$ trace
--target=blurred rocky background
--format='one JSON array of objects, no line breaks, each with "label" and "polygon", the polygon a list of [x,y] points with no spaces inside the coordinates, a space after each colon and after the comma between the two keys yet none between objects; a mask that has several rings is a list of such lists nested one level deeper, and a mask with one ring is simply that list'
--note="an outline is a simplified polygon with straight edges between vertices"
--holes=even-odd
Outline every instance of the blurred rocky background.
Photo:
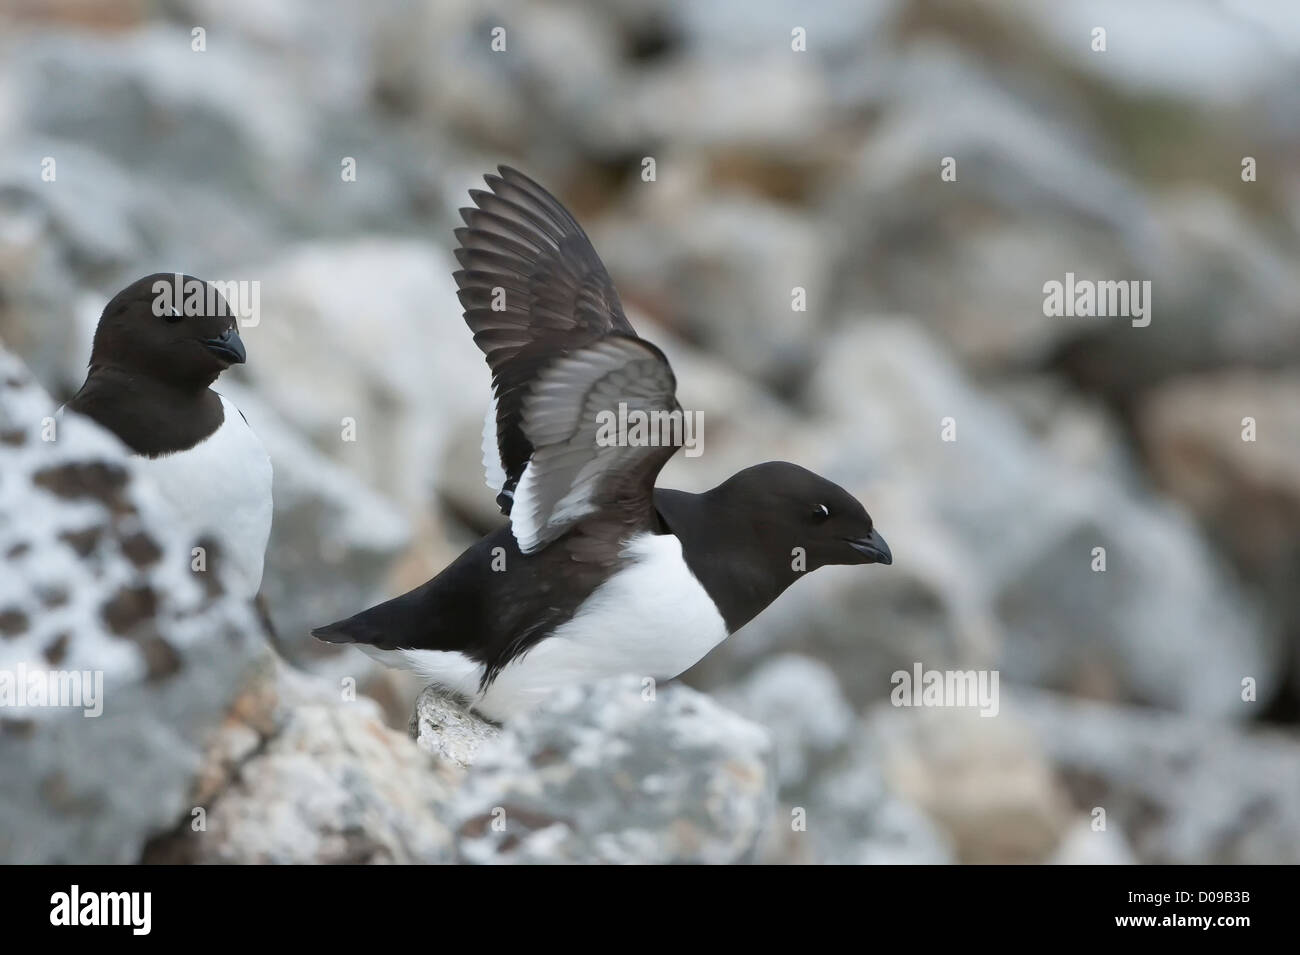
[{"label": "blurred rocky background", "polygon": [[[213,618],[232,650],[216,668],[163,600],[131,637],[145,664],[104,664],[123,709],[99,722],[56,711],[0,721],[5,771],[0,857],[7,861],[321,861],[1300,862],[1300,10],[1264,0],[836,0],[821,2],[343,0],[0,0],[0,331],[7,377],[0,385],[0,534],[5,540],[0,668],[34,654],[56,663],[65,625],[81,667],[121,658],[122,637],[74,614],[48,627],[47,580],[18,544],[43,546],[94,509],[104,531],[75,552],[99,588],[161,571],[135,566],[115,507],[43,496],[27,428],[80,384],[98,311],[128,281],[157,270],[261,282],[261,322],[243,330],[251,361],[221,380],[272,453],[277,505],[265,586],[285,663],[251,653],[255,622]],[[757,460],[793,459],[843,484],[865,502],[896,553],[893,567],[823,569],[794,589],[646,708],[635,687],[616,682],[566,695],[533,719],[500,731],[354,653],[314,643],[306,630],[424,581],[499,519],[482,481],[477,444],[490,378],[462,323],[451,277],[457,209],[501,161],[545,182],[587,226],[637,329],[669,353],[684,407],[704,412],[704,455],[671,461],[660,483],[700,491]],[[892,707],[890,674],[918,662],[931,669],[998,669],[1000,713]],[[1044,283],[1066,277],[1151,282],[1151,320],[1044,316]],[[80,453],[121,476],[113,491],[148,503],[119,452],[99,434]],[[154,673],[158,638],[176,659]]]}]

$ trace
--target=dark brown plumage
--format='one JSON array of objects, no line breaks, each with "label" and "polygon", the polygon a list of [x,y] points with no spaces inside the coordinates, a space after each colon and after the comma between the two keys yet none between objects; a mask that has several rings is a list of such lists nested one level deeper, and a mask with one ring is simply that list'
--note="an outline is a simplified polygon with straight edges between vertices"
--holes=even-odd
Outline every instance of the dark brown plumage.
[{"label": "dark brown plumage", "polygon": [[151,457],[189,449],[216,431],[225,419],[220,397],[209,388],[222,371],[245,358],[233,311],[219,294],[212,293],[216,306],[209,315],[206,304],[175,313],[159,304],[169,300],[184,303],[190,283],[199,283],[206,293],[211,288],[194,277],[160,273],[138,279],[111,299],[103,311],[96,330],[86,381],[65,407],[92,418],[122,439],[135,453]]}]

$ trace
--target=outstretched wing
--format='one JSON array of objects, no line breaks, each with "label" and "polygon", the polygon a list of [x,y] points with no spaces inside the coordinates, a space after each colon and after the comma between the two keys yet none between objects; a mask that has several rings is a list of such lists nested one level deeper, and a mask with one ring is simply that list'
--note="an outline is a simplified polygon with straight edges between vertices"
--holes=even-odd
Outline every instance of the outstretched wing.
[{"label": "outstretched wing", "polygon": [[528,386],[557,358],[615,333],[635,339],[611,280],[584,231],[563,205],[535,181],[504,165],[497,174],[484,176],[490,191],[471,190],[475,207],[460,210],[466,225],[455,232],[460,244],[455,253],[462,269],[454,274],[466,320],[493,373],[494,401],[484,428],[484,464],[489,485],[499,492],[498,501],[504,513],[512,513],[512,498],[534,449],[522,427],[523,405]]},{"label": "outstretched wing", "polygon": [[[626,527],[647,524],[653,512],[653,487],[659,471],[675,451],[681,432],[666,425],[682,413],[675,397],[675,377],[660,349],[641,339],[614,334],[553,360],[527,389],[522,404],[521,429],[533,452],[519,480],[510,517],[519,550],[531,554],[598,511],[604,519]],[[643,421],[640,433],[623,425]]]}]

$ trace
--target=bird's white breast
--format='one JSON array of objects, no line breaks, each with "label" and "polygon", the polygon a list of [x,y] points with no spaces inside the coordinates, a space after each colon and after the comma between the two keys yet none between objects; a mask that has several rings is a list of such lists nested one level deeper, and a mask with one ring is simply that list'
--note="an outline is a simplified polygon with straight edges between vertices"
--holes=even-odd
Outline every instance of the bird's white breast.
[{"label": "bird's white breast", "polygon": [[272,519],[272,467],[268,454],[235,405],[223,396],[224,422],[215,432],[192,448],[154,458],[142,459],[143,467],[175,509],[190,522],[198,533],[213,536],[220,550],[214,561],[221,561],[226,587],[252,598],[259,591]]},{"label": "bird's white breast", "polygon": [[[482,697],[477,692],[483,668],[459,652],[408,650],[395,651],[403,665],[419,671],[429,679],[469,697],[483,714],[499,721],[533,706],[558,687],[624,674],[668,680],[691,667],[727,636],[726,625],[712,600],[682,558],[680,539],[672,535],[643,534],[626,543],[624,554],[632,561],[598,587],[573,618],[504,668]],[[389,656],[374,654],[388,663],[396,662]]]}]

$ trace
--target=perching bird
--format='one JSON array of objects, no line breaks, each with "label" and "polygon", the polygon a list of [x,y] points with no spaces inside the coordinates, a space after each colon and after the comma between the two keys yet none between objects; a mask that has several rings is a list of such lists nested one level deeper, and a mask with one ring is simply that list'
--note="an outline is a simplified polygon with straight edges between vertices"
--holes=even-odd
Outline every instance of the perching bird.
[{"label": "perching bird", "polygon": [[623,673],[668,680],[686,670],[766,607],[803,573],[830,564],[892,563],[891,552],[862,505],[844,489],[797,465],[773,461],[747,468],[703,495],[655,488],[656,475],[678,447],[673,444],[600,440],[599,430],[622,403],[629,412],[680,413],[673,373],[660,349],[635,335],[608,274],[576,219],[540,185],[511,168],[484,177],[491,191],[471,190],[476,207],[462,210],[456,279],[466,320],[493,373],[494,399],[484,431],[484,460],[489,482],[511,523],[478,541],[435,578],[408,593],[312,632],[323,641],[354,644],[389,665],[414,669],[432,682],[466,696],[481,713],[498,721],[528,708],[559,687]]},{"label": "perching bird", "polygon": [[236,405],[210,388],[224,369],[247,360],[234,313],[223,295],[207,283],[189,276],[158,273],[138,280],[113,297],[102,313],[94,337],[87,379],[65,408],[86,415],[117,435],[144,463],[144,468],[170,503],[196,530],[217,543],[212,560],[222,564],[222,578],[228,590],[254,599],[259,593],[272,518],[272,469],[270,457]]}]

